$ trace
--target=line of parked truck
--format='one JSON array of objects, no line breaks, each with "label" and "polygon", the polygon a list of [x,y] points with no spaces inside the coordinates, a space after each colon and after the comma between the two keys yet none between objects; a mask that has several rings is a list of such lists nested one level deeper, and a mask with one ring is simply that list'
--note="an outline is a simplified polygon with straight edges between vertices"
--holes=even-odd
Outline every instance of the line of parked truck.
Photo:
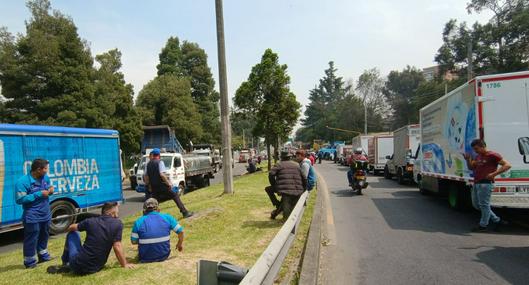
[{"label": "line of parked truck", "polygon": [[474,156],[470,143],[477,138],[485,140],[488,148],[501,154],[512,165],[512,169],[497,178],[491,200],[491,205],[495,207],[529,208],[529,166],[526,157],[529,153],[529,72],[512,73],[477,77],[421,109],[419,124],[415,124],[404,126],[390,133],[363,135],[354,138],[351,145],[336,148],[339,161],[344,163],[352,149],[362,147],[369,159],[369,168],[375,174],[383,173],[386,179],[396,178],[398,184],[415,183],[423,194],[436,193],[448,196],[449,207],[462,208],[471,206],[471,188],[474,182],[472,172],[468,167],[462,154],[470,153]]}]

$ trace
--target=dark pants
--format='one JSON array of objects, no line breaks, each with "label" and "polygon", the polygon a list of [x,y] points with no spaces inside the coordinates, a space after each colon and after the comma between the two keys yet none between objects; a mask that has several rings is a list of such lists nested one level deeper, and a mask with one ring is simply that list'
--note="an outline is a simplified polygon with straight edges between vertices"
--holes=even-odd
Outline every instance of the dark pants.
[{"label": "dark pants", "polygon": [[274,187],[270,186],[268,186],[264,188],[269,197],[273,205],[274,206],[278,209],[280,208],[281,204],[282,203],[278,200],[276,194],[275,196],[276,191],[275,191]]},{"label": "dark pants", "polygon": [[47,261],[51,259],[47,249],[49,234],[49,226],[50,220],[45,222],[31,223],[24,223],[24,243],[23,247],[24,263],[25,266],[32,266],[36,265],[37,261],[37,254],[40,261]]},{"label": "dark pants", "polygon": [[288,217],[294,208],[296,204],[299,199],[299,196],[295,196],[291,195],[281,194],[281,201],[278,200],[275,189],[271,186],[266,186],[265,190],[269,197],[272,203],[276,208],[276,215],[283,211],[283,217],[286,218]]},{"label": "dark pants", "polygon": [[169,200],[173,200],[181,213],[184,215],[188,212],[180,198],[179,194],[163,186],[152,190],[152,197],[161,202]]}]

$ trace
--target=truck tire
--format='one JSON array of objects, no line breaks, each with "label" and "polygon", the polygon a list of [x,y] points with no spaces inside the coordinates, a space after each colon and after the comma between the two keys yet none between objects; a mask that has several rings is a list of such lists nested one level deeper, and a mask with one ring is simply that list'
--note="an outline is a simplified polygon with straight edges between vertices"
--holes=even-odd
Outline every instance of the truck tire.
[{"label": "truck tire", "polygon": [[405,180],[403,176],[403,173],[402,168],[399,168],[397,171],[397,180],[398,184],[403,185],[405,184]]},{"label": "truck tire", "polygon": [[468,204],[466,194],[463,187],[458,187],[460,186],[456,183],[450,183],[448,187],[448,198],[449,206],[454,209],[459,210],[465,210]]},{"label": "truck tire", "polygon": [[390,172],[389,171],[388,167],[386,166],[384,169],[384,178],[387,179],[392,179],[392,176]]},{"label": "truck tire", "polygon": [[[70,225],[74,223],[76,219],[75,212],[75,208],[73,204],[67,201],[59,200],[52,203],[50,209],[52,219],[49,230],[53,235],[65,232]],[[60,216],[66,216],[60,219],[52,220]]]},{"label": "truck tire", "polygon": [[203,186],[204,187],[209,187],[210,185],[210,177],[208,175],[204,175]]}]

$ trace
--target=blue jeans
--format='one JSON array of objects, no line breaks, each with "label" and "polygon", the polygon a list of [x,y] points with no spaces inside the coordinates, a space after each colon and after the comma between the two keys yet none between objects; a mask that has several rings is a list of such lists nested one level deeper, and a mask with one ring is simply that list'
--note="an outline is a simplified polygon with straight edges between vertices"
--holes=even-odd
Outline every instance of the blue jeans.
[{"label": "blue jeans", "polygon": [[78,254],[82,247],[80,233],[77,231],[73,232],[70,232],[67,234],[63,253],[61,258],[63,263],[63,265],[68,265],[72,259],[74,259]]},{"label": "blue jeans", "polygon": [[474,206],[478,206],[481,212],[481,218],[479,224],[482,227],[487,227],[491,219],[493,223],[498,223],[501,219],[491,210],[490,203],[491,195],[494,185],[490,183],[478,183],[474,185],[473,201]]},{"label": "blue jeans", "polygon": [[37,265],[37,255],[39,261],[49,261],[51,258],[48,252],[47,248],[49,236],[49,225],[50,221],[44,221],[46,222],[28,223],[24,223],[24,240],[23,245],[24,265],[27,267],[31,267]]}]

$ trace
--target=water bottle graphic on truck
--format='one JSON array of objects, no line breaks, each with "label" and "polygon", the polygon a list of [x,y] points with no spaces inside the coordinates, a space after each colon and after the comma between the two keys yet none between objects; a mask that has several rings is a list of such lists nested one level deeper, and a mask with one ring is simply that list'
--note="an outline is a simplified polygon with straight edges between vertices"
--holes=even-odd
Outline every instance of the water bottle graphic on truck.
[{"label": "water bottle graphic on truck", "polygon": [[23,125],[0,124],[0,232],[4,232],[22,228],[22,206],[16,203],[15,185],[20,177],[30,175],[31,162],[38,157],[49,161],[48,179],[56,191],[49,197],[52,219],[50,226],[50,232],[55,233],[63,232],[68,226],[74,222],[78,214],[98,207],[107,202],[122,201],[122,169],[119,145],[119,133],[114,130],[92,129]]}]

